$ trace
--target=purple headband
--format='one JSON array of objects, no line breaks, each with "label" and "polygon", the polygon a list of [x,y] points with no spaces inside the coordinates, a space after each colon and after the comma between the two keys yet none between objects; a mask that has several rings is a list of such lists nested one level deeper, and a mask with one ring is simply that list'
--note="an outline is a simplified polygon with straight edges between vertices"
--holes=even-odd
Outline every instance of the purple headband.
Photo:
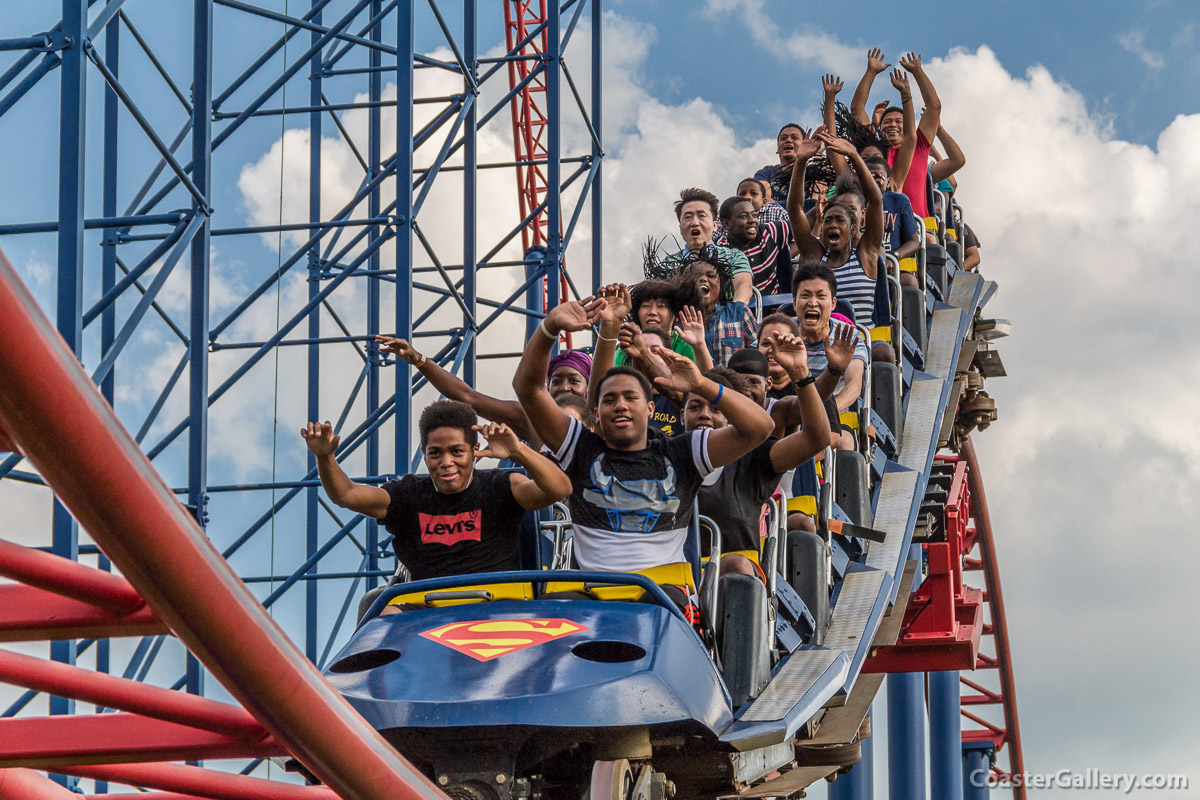
[{"label": "purple headband", "polygon": [[589,380],[592,360],[589,355],[580,351],[566,350],[553,357],[550,361],[547,376],[547,381],[559,367],[565,366],[573,368],[582,374],[585,380]]}]

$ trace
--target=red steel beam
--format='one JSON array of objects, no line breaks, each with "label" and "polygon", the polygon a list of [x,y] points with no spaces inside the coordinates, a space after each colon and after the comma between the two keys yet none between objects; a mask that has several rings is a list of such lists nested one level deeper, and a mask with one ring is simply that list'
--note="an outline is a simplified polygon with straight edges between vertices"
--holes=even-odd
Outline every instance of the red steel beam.
[{"label": "red steel beam", "polygon": [[79,800],[80,796],[34,771],[27,769],[0,769],[0,800]]},{"label": "red steel beam", "polygon": [[248,742],[262,741],[268,737],[267,731],[245,709],[195,695],[182,693],[124,678],[8,651],[0,650],[0,681],[22,687],[157,719],[197,728]]},{"label": "red steel beam", "polygon": [[345,800],[447,800],[436,786],[402,757],[333,688],[293,644],[216,551],[201,528],[163,482],[34,301],[6,259],[0,258],[0,401],[0,425],[14,438],[66,507],[145,600],[231,694],[294,756]]},{"label": "red steel beam", "polygon": [[286,751],[272,740],[249,741],[166,721],[125,713],[0,719],[0,767],[29,767],[39,769],[55,769],[61,765],[102,764],[266,757],[286,755]]},{"label": "red steel beam", "polygon": [[[984,570],[987,595],[990,604],[992,633],[996,651],[996,665],[999,669],[1001,690],[1009,750],[1010,774],[1025,775],[1014,679],[1011,664],[1007,625],[990,517],[978,458],[970,437],[965,437],[960,447],[960,454],[967,462],[977,538]],[[1023,784],[1014,788],[1014,797],[1021,800],[1027,795]]]},{"label": "red steel beam", "polygon": [[0,575],[16,581],[80,601],[86,602],[120,616],[129,614],[144,606],[145,601],[124,578],[101,570],[85,566],[70,559],[0,539]]},{"label": "red steel beam", "polygon": [[216,800],[339,800],[338,795],[325,786],[303,786],[179,764],[150,763],[133,765],[73,765],[56,767],[55,772],[130,786],[157,789]]},{"label": "red steel beam", "polygon": [[20,585],[0,585],[0,642],[77,639],[168,634],[169,630],[150,608],[145,606],[129,615],[119,616],[90,604],[32,587]]}]

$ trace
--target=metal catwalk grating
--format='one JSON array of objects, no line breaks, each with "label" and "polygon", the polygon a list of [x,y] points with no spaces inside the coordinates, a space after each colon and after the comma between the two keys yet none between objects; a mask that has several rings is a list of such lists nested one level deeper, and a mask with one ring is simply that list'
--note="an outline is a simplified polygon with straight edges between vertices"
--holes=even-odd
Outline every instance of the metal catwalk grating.
[{"label": "metal catwalk grating", "polygon": [[892,571],[896,568],[908,520],[910,515],[918,474],[912,471],[893,471],[884,474],[875,514],[875,527],[887,534],[883,542],[869,542],[866,564],[876,569]]},{"label": "metal catwalk grating", "polygon": [[792,655],[768,685],[766,689],[751,705],[740,719],[744,722],[762,722],[782,719],[829,668],[842,653],[839,649],[799,651]]}]

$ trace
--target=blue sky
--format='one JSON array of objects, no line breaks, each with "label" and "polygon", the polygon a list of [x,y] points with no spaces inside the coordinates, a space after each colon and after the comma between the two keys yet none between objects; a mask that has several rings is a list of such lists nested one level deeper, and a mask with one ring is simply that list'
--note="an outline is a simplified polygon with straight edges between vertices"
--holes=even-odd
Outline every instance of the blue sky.
[{"label": "blue sky", "polygon": [[[793,3],[786,0],[764,0],[764,13],[785,30],[828,34],[864,52],[870,46],[881,46],[893,63],[903,51],[914,50],[930,56],[943,54],[951,47],[991,47],[1009,73],[1022,74],[1030,65],[1041,64],[1085,95],[1090,109],[1112,119],[1114,134],[1134,142],[1149,142],[1178,114],[1200,109],[1200,78],[1196,5],[1176,0],[1138,2],[1065,0],[1053,3],[1025,0],[999,3],[976,0],[945,5],[946,12],[896,14],[897,5],[878,3]],[[813,106],[820,102],[820,85],[809,78],[814,70],[798,68],[781,47],[757,44],[742,9],[721,13],[682,12],[681,4],[664,0],[612,0],[607,7],[657,27],[660,45],[648,60],[655,93],[666,100],[699,95],[721,104],[755,136],[774,134],[777,106]],[[862,71],[842,76],[851,90]],[[847,18],[861,15],[868,19],[857,25],[847,24]],[[712,58],[720,61],[721,69],[706,69]]]},{"label": "blue sky", "polygon": [[[1001,421],[978,439],[1001,553],[1030,769],[1111,767],[1113,770],[1186,771],[1199,748],[1200,697],[1167,688],[1200,654],[1200,639],[1181,614],[1200,600],[1189,566],[1200,559],[1200,543],[1190,534],[1200,513],[1200,428],[1193,399],[1200,393],[1200,368],[1190,324],[1199,286],[1191,232],[1200,213],[1200,71],[1194,5],[1186,2],[961,3],[927,21],[894,5],[863,3],[855,7],[778,0],[606,0],[606,276],[608,279],[636,279],[637,248],[646,235],[672,231],[671,201],[682,186],[708,186],[732,194],[738,178],[773,159],[773,137],[781,122],[816,119],[820,73],[842,74],[848,94],[861,75],[866,47],[881,46],[893,63],[904,50],[922,51],[967,158],[960,196],[983,243],[983,271],[1001,290],[987,313],[1014,320],[1014,335],[1000,346],[1010,377],[987,384],[998,401]],[[58,92],[53,80],[0,120],[0,222],[54,218]],[[303,182],[305,149],[274,150],[282,129],[276,116],[250,124],[220,152],[216,194],[218,225],[273,223],[279,214],[279,164]],[[274,432],[269,406],[253,395],[214,404],[214,482],[268,479]],[[217,307],[223,310],[278,261],[274,239],[221,239]],[[127,2],[128,11],[176,75],[186,75],[190,46],[186,25],[175,22],[186,3]],[[219,10],[217,84],[223,86],[279,24],[243,20]],[[43,298],[53,283],[53,237],[8,237],[0,245]],[[182,123],[178,106],[144,67],[123,73],[136,98],[165,131]],[[52,26],[55,4],[21,3],[7,9],[0,36],[26,35]],[[304,455],[290,419],[302,413],[287,396],[280,398],[279,475],[289,475]],[[217,509],[214,537],[227,535],[258,510],[230,504]],[[149,152],[126,119],[121,140],[130,144],[126,193]],[[14,526],[43,531],[44,504],[8,503]],[[481,1],[482,50],[500,43],[499,3]],[[481,206],[481,229],[503,230],[497,211],[513,209],[511,186],[496,185],[501,202]],[[138,339],[130,353],[158,380],[163,366],[155,358],[160,342]],[[135,428],[154,393],[131,391],[117,405]],[[242,334],[265,339],[275,324],[275,298]],[[89,151],[89,215],[98,214],[99,148]],[[242,554],[242,571],[259,573],[269,550]],[[169,291],[164,302],[172,313],[187,314],[186,291]],[[334,198],[354,173],[336,171],[325,179]],[[440,44],[426,15],[420,18],[422,48]],[[304,193],[286,192],[284,217],[304,208]],[[306,80],[289,83],[289,101],[306,100]],[[571,67],[585,86],[586,56],[572,54]],[[453,246],[454,225],[440,231],[431,214],[427,225]],[[342,170],[349,161],[331,143],[330,162]],[[481,143],[502,154],[510,145],[503,137]],[[284,286],[285,303],[303,294],[304,286]],[[292,519],[281,515],[279,555]],[[1154,659],[1129,641],[1155,642]],[[98,122],[99,96],[89,106],[90,123]]]}]

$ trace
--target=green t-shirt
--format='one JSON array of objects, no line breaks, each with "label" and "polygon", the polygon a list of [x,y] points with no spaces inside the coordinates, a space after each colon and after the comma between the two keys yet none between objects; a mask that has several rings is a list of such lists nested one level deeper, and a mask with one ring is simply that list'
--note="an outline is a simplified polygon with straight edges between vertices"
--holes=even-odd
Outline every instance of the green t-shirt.
[{"label": "green t-shirt", "polygon": [[[669,346],[671,350],[692,360],[695,361],[695,356],[694,349],[685,341],[682,338],[677,330],[673,330],[671,340]],[[615,356],[614,362],[615,366],[624,366],[629,362],[629,358],[625,351],[618,347]]]}]

